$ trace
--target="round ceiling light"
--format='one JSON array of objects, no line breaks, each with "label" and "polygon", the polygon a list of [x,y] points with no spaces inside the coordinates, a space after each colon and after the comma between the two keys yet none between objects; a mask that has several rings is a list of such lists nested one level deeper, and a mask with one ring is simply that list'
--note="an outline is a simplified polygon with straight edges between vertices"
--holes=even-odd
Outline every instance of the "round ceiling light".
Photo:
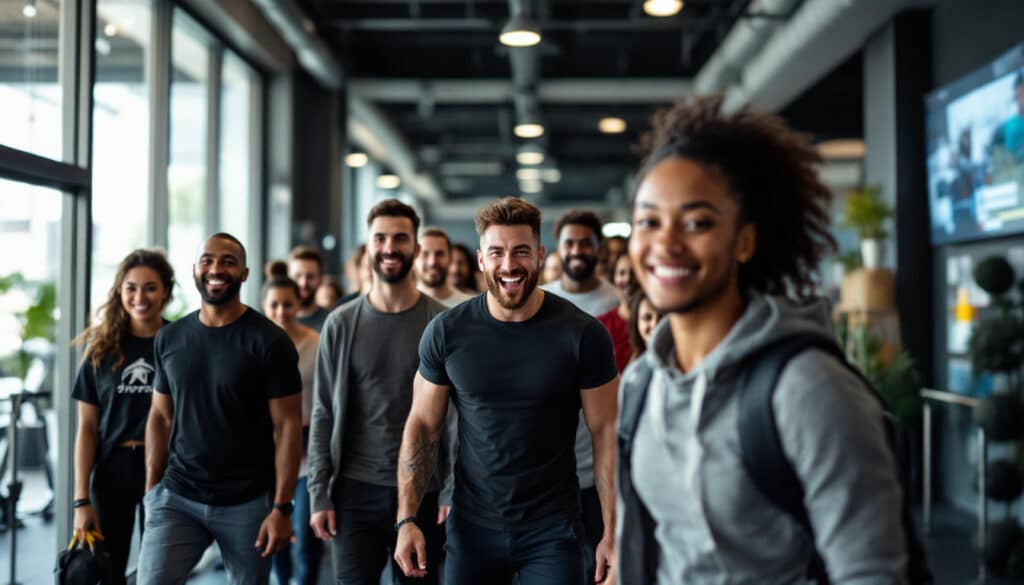
[{"label": "round ceiling light", "polygon": [[544,153],[538,146],[531,144],[527,144],[520,148],[516,156],[517,163],[521,165],[540,165],[544,160]]},{"label": "round ceiling light", "polygon": [[499,39],[502,44],[511,47],[528,47],[533,46],[539,43],[541,39],[541,35],[539,30],[533,22],[521,14],[517,14],[511,18],[503,28],[500,34]]},{"label": "round ceiling light", "polygon": [[524,138],[536,138],[542,136],[544,133],[544,129],[543,125],[536,123],[523,123],[515,126],[514,133],[517,137]]},{"label": "round ceiling light", "polygon": [[352,152],[345,157],[346,165],[352,168],[359,168],[365,166],[369,160],[367,154],[360,152]]},{"label": "round ceiling light", "polygon": [[376,183],[379,188],[384,189],[395,189],[399,187],[401,183],[400,178],[396,175],[388,174],[384,174],[377,177]]},{"label": "round ceiling light", "polygon": [[627,126],[626,122],[622,118],[614,117],[606,117],[599,120],[598,125],[599,131],[606,134],[619,134],[625,132]]},{"label": "round ceiling light", "polygon": [[645,0],[643,4],[643,9],[646,14],[656,17],[665,17],[672,16],[680,12],[683,7],[683,2],[680,0]]}]

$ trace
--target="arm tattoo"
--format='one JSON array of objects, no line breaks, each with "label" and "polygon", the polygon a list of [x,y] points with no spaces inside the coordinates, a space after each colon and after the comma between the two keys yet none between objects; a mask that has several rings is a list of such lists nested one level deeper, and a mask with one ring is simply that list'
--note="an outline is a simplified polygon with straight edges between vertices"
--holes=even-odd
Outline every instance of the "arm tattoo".
[{"label": "arm tattoo", "polygon": [[430,480],[434,474],[437,461],[439,440],[430,440],[424,437],[419,437],[412,453],[401,465],[407,476],[412,476],[406,480],[411,482],[416,500],[420,501],[426,490]]}]

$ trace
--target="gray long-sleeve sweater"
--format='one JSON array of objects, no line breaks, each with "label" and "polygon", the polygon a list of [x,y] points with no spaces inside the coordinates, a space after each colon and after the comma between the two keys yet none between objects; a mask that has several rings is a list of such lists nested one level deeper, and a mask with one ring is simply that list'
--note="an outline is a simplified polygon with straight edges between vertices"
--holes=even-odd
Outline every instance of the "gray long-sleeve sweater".
[{"label": "gray long-sleeve sweater", "polygon": [[[676,365],[672,333],[666,321],[655,330],[649,351],[626,371],[620,395],[621,413],[638,412],[634,437],[620,437],[620,495],[617,534],[622,585],[699,583],[717,585],[745,584],[784,585],[801,583],[812,551],[811,537],[793,518],[772,506],[753,484],[741,461],[735,396],[741,361],[755,351],[796,332],[830,335],[825,303],[799,306],[779,298],[750,294],[746,311],[727,336],[693,371],[682,373]],[[805,503],[814,531],[813,539],[835,585],[903,584],[907,557],[901,521],[901,494],[891,450],[887,444],[880,404],[840,362],[818,350],[809,350],[792,359],[782,373],[772,400],[781,443],[805,489]],[[635,383],[651,373],[647,392],[638,392]]]},{"label": "gray long-sleeve sweater", "polygon": [[[351,346],[357,334],[357,326],[363,304],[360,296],[331,312],[325,321],[317,351],[313,390],[313,402],[308,453],[309,472],[308,481],[312,512],[333,509],[332,495],[342,466],[346,418],[348,414]],[[438,480],[443,485],[438,499],[442,505],[450,505],[453,482],[452,477],[456,421],[454,409],[450,409],[438,458]],[[431,298],[427,306],[428,318],[432,318],[446,308]],[[413,380],[410,376],[409,389],[411,393]]]}]

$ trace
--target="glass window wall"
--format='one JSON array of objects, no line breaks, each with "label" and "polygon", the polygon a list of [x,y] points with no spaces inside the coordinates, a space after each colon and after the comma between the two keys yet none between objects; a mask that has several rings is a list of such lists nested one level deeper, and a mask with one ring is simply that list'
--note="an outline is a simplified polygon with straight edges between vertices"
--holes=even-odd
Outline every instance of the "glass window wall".
[{"label": "glass window wall", "polygon": [[255,71],[230,51],[224,51],[220,110],[221,122],[219,165],[219,212],[220,230],[233,234],[248,247],[252,247],[249,226],[251,207],[252,172],[251,153],[252,144],[251,137],[252,105],[258,86],[258,79]]},{"label": "glass window wall", "polygon": [[149,63],[151,47],[152,4],[148,0],[97,0],[96,49],[93,124],[93,269],[90,298],[94,307],[102,302],[106,287],[115,273],[118,262],[132,249],[146,246],[150,242],[148,233],[150,152],[150,78]]},{"label": "glass window wall", "polygon": [[61,1],[49,0],[45,2],[0,1],[0,144],[57,160],[62,158],[62,126],[63,122],[60,47]]}]

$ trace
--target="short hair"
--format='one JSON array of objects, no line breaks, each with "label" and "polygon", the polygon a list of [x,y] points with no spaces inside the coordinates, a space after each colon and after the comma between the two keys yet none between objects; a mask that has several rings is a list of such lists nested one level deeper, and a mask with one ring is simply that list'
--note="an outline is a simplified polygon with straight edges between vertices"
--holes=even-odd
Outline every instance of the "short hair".
[{"label": "short hair", "polygon": [[563,228],[567,225],[581,225],[592,230],[599,244],[602,239],[602,223],[600,219],[594,212],[589,210],[574,209],[564,213],[559,217],[554,226],[553,234],[556,241],[560,240],[560,234]]},{"label": "short hair", "polygon": [[635,209],[636,194],[647,174],[662,161],[672,158],[689,160],[714,170],[724,179],[729,192],[739,206],[739,222],[753,224],[757,231],[755,254],[739,267],[739,287],[803,300],[815,295],[816,269],[823,257],[837,248],[830,229],[829,205],[833,194],[819,179],[817,165],[823,161],[807,135],[796,132],[778,115],[753,112],[748,107],[731,114],[723,110],[724,96],[707,96],[679,102],[673,107],[660,110],[652,117],[652,130],[643,136],[640,147],[647,152],[637,177],[632,203]]},{"label": "short hair", "polygon": [[450,253],[452,246],[450,238],[444,230],[435,226],[430,226],[423,229],[420,234],[420,238],[429,237],[438,237],[444,239],[449,250]]},{"label": "short hair", "polygon": [[247,266],[247,253],[245,247],[239,239],[232,235],[226,232],[218,232],[208,237],[206,241],[213,239],[224,239],[234,243],[241,249],[242,262],[243,266]]},{"label": "short hair", "polygon": [[325,261],[323,253],[318,249],[312,246],[306,245],[300,245],[293,248],[289,254],[288,261],[301,260],[316,262],[321,272],[323,272]]},{"label": "short hair", "polygon": [[420,224],[420,219],[415,210],[410,206],[396,199],[390,199],[379,202],[369,212],[367,218],[368,228],[377,217],[404,217],[410,219],[413,225],[413,236],[418,232]]},{"label": "short hair", "polygon": [[535,237],[539,240],[540,236],[541,212],[539,208],[522,199],[515,197],[505,197],[494,202],[480,210],[475,221],[478,236],[483,236],[484,232],[492,225],[504,225],[508,226],[523,225],[529,225]]}]

